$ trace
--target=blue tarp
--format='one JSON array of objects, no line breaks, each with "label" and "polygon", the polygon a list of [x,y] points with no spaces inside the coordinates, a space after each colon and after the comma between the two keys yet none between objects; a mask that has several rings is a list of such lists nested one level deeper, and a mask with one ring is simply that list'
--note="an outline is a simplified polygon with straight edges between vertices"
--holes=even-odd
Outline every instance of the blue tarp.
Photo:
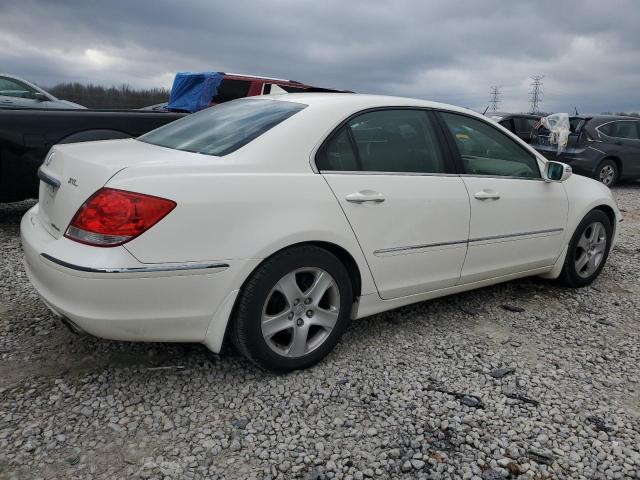
[{"label": "blue tarp", "polygon": [[178,110],[187,111],[192,113],[208,107],[212,99],[217,94],[217,89],[223,78],[224,73],[214,72],[178,72],[175,76],[170,95],[168,106],[168,110]]}]

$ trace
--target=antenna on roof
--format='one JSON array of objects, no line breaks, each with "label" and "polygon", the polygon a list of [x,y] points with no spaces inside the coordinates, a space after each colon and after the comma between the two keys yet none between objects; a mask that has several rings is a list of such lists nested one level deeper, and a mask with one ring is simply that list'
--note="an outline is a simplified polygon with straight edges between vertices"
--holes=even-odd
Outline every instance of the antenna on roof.
[{"label": "antenna on roof", "polygon": [[578,116],[579,114],[577,108],[577,106],[574,106],[575,115]]},{"label": "antenna on roof", "polygon": [[489,104],[485,109],[482,114],[485,115],[486,113],[489,109]]}]

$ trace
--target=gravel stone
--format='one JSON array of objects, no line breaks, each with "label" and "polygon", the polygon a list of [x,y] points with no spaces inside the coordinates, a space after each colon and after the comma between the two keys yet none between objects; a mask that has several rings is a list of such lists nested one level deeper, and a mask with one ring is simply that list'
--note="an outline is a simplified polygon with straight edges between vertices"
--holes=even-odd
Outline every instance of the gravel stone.
[{"label": "gravel stone", "polygon": [[[619,228],[619,241],[600,277],[589,288],[569,289],[539,278],[524,279],[413,305],[353,322],[331,356],[310,370],[275,376],[256,369],[228,347],[221,356],[211,354],[201,345],[116,342],[70,333],[45,306],[27,280],[22,263],[18,223],[33,201],[0,206],[0,478],[139,479],[251,479],[362,480],[366,478],[423,479],[640,479],[640,281],[640,182],[627,182],[611,190],[625,213]],[[497,377],[491,374],[506,369],[515,369]],[[523,311],[506,310],[503,305],[517,306]]]}]

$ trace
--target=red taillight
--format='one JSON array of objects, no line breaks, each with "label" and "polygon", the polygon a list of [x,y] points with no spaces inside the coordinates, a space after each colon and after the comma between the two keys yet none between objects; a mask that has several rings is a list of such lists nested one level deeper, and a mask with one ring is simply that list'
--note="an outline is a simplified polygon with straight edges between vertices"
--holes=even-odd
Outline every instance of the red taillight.
[{"label": "red taillight", "polygon": [[65,237],[83,243],[96,246],[108,247],[120,245],[133,239],[154,225],[171,211],[177,205],[173,201],[153,196],[132,192],[108,188],[102,188],[90,197],[77,211],[65,233]]}]

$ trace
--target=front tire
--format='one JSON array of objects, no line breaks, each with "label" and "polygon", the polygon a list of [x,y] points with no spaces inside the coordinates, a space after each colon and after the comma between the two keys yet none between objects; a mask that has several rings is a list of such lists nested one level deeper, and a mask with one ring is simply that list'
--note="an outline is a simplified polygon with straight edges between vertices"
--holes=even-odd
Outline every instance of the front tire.
[{"label": "front tire", "polygon": [[619,169],[617,163],[610,159],[604,159],[598,166],[595,173],[595,179],[599,181],[608,187],[611,187],[615,185],[619,178]]},{"label": "front tire", "polygon": [[600,273],[606,262],[611,246],[613,230],[609,217],[600,210],[593,210],[586,215],[576,229],[569,244],[561,276],[564,283],[572,287],[582,287],[591,284]]},{"label": "front tire", "polygon": [[334,348],[349,322],[353,297],[352,286],[346,269],[339,259],[327,250],[311,245],[300,245],[280,252],[265,260],[250,277],[241,291],[231,332],[231,338],[238,351],[255,364],[265,369],[280,373],[309,367],[319,362]]}]

